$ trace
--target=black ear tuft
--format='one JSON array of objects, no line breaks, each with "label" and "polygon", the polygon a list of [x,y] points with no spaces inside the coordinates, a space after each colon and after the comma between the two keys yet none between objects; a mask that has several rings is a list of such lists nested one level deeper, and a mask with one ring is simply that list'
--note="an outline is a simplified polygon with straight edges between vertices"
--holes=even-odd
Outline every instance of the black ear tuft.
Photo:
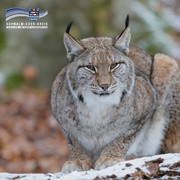
[{"label": "black ear tuft", "polygon": [[68,33],[69,34],[71,26],[72,26],[73,22],[73,21],[69,23],[66,29],[66,33]]},{"label": "black ear tuft", "polygon": [[118,49],[118,50],[122,52],[126,55],[128,55],[129,51],[129,45],[131,37],[131,33],[129,25],[129,15],[127,15],[125,22],[125,27],[121,34],[115,37],[114,36],[113,42],[114,40],[114,47]]},{"label": "black ear tuft", "polygon": [[118,37],[119,38],[124,32],[129,25],[130,16],[128,14],[125,21],[125,28]]},{"label": "black ear tuft", "polygon": [[126,18],[125,24],[126,28],[125,26],[126,29],[129,25],[130,16],[128,14]]}]

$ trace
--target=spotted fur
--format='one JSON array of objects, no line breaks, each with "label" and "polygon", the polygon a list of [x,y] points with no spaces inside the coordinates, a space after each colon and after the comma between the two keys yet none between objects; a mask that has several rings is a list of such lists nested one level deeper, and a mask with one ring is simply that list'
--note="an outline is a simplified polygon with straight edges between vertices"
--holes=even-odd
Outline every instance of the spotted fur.
[{"label": "spotted fur", "polygon": [[[51,96],[51,102],[52,112],[60,124],[67,140],[70,151],[70,161],[66,162],[63,168],[64,174],[75,170],[80,171],[92,168],[99,170],[107,167],[126,159],[130,159],[134,157],[139,157],[157,154],[161,151],[161,146],[163,146],[165,152],[170,141],[165,142],[164,138],[169,136],[165,133],[172,131],[174,125],[170,126],[168,131],[167,128],[173,118],[169,118],[169,116],[179,115],[179,103],[175,97],[174,100],[172,95],[179,96],[177,90],[179,86],[176,79],[175,83],[169,84],[167,89],[156,83],[159,76],[153,62],[157,62],[158,58],[155,58],[142,50],[129,44],[130,40],[130,29],[126,20],[126,28],[122,33],[114,38],[102,37],[83,39],[79,41],[69,34],[70,26],[68,26],[67,31],[64,35],[64,42],[67,52],[67,56],[69,63],[59,74],[53,84]],[[172,94],[164,90],[169,89],[173,87],[176,93]],[[175,111],[172,107],[177,107]],[[174,76],[168,75],[169,78]],[[168,99],[168,103],[164,102]]]}]

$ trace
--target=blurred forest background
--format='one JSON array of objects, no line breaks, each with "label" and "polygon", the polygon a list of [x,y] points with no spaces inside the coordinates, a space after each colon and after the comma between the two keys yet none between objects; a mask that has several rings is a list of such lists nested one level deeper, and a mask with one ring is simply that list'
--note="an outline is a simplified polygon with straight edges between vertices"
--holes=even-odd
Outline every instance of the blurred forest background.
[{"label": "blurred forest background", "polygon": [[[91,0],[87,1],[83,0],[33,0],[29,1],[19,0],[2,0],[0,8],[0,108],[0,172],[22,173],[35,172],[56,172],[60,171],[63,164],[67,159],[69,154],[66,142],[61,132],[60,127],[51,113],[49,101],[51,86],[56,75],[67,62],[65,49],[63,43],[63,34],[68,23],[73,20],[74,22],[71,30],[71,34],[78,39],[94,36],[108,36],[113,37],[120,33],[124,28],[124,22],[127,14],[130,14],[130,24],[132,36],[131,43],[153,54],[158,52],[162,52],[180,60],[180,0],[129,0]],[[10,30],[5,28],[5,10],[13,7],[30,8],[39,8],[42,12],[48,10],[48,15],[40,20],[48,22],[48,29],[43,30],[15,29]],[[11,19],[10,23],[21,21],[21,18]]]}]

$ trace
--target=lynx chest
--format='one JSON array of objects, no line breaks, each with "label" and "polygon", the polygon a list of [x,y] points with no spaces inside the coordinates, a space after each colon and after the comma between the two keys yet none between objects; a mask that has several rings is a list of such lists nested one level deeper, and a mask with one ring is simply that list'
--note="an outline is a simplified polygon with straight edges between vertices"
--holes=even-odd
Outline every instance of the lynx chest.
[{"label": "lynx chest", "polygon": [[[118,108],[114,106],[110,106],[106,104],[98,104],[97,102],[96,107],[90,108],[86,107],[85,105],[81,104],[77,107],[78,123],[71,130],[72,135],[77,139],[84,148],[90,152],[95,153],[100,152],[104,146],[105,146],[110,143],[118,137],[123,135],[129,126],[128,127],[129,122],[124,115],[128,113],[128,108],[119,110]],[[131,117],[128,118],[131,119]]]}]

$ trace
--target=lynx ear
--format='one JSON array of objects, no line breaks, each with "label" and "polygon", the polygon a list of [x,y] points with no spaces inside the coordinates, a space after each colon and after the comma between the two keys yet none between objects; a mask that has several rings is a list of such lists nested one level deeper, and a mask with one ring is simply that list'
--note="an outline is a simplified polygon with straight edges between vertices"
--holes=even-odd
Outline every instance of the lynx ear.
[{"label": "lynx ear", "polygon": [[129,52],[129,45],[131,37],[131,33],[129,25],[129,15],[127,15],[125,23],[125,28],[122,33],[114,38],[115,41],[114,46],[115,47],[119,50],[126,54],[127,56]]},{"label": "lynx ear", "polygon": [[78,55],[81,54],[84,49],[81,45],[79,41],[74,38],[74,37],[69,34],[70,29],[73,22],[71,22],[67,27],[66,32],[64,34],[64,43],[67,53],[67,57],[71,62],[73,58],[73,57]]}]

